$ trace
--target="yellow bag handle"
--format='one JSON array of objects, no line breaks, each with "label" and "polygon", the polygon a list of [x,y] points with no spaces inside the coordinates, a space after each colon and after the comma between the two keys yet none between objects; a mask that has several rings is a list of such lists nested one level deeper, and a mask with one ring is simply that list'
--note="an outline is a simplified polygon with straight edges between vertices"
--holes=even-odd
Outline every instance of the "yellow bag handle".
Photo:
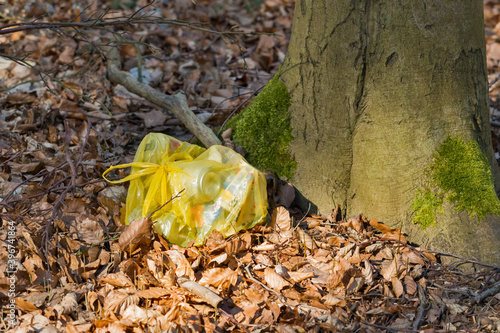
[{"label": "yellow bag handle", "polygon": [[[143,216],[147,216],[149,209],[157,195],[157,191],[161,191],[159,201],[162,202],[167,202],[169,194],[167,190],[168,186],[167,178],[169,173],[174,172],[184,172],[181,168],[174,167],[171,163],[166,163],[163,165],[159,165],[154,163],[140,162],[133,162],[130,163],[113,166],[107,169],[102,176],[105,180],[111,183],[116,184],[134,180],[144,176],[154,174],[143,204]],[[136,171],[122,179],[112,181],[106,178],[106,175],[113,170],[126,168],[129,167],[136,167],[141,169]],[[192,157],[183,153],[178,153],[176,157],[172,155],[170,160],[174,161],[181,156],[181,160],[192,160]]]},{"label": "yellow bag handle", "polygon": [[[122,183],[136,179],[146,175],[154,174],[160,166],[160,165],[154,163],[140,162],[133,162],[131,163],[123,164],[115,166],[112,166],[105,171],[101,176],[108,182],[114,184]],[[106,174],[107,174],[113,170],[118,169],[123,169],[129,167],[137,167],[142,169],[137,171],[122,179],[116,180],[110,180],[106,178]]]},{"label": "yellow bag handle", "polygon": [[[123,164],[115,166],[112,166],[105,171],[102,175],[103,178],[110,183],[114,184],[123,183],[129,181],[148,175],[156,173],[158,169],[161,165],[153,163],[143,162],[133,162],[131,163]],[[189,153],[183,152],[179,152],[171,155],[166,158],[163,165],[168,166],[169,171],[181,171],[181,169],[176,168],[169,166],[170,162],[181,161],[192,161],[193,157]],[[141,170],[135,171],[128,176],[122,179],[113,181],[106,178],[106,174],[116,169],[123,169],[128,167],[136,167],[141,168]]]},{"label": "yellow bag handle", "polygon": [[153,177],[150,184],[149,189],[144,200],[143,207],[143,216],[147,216],[150,207],[157,196],[157,192],[160,191],[160,195],[159,202],[166,202],[168,194],[167,191],[168,184],[167,181],[168,169],[169,169],[167,165],[163,165],[158,168]]}]

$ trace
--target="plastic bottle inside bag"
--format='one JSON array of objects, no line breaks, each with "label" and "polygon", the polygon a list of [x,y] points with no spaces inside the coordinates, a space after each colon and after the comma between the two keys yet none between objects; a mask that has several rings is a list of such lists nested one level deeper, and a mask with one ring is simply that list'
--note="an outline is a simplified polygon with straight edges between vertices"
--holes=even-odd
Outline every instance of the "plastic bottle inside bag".
[{"label": "plastic bottle inside bag", "polygon": [[207,202],[211,201],[220,193],[221,187],[221,182],[220,177],[212,168],[208,168],[201,171],[199,175],[196,180],[198,189],[197,195],[197,199],[201,202]]},{"label": "plastic bottle inside bag", "polygon": [[190,170],[189,176],[184,178],[184,184],[189,200],[193,204],[199,204],[213,201],[219,194],[221,190],[221,182],[220,175],[213,169],[209,167],[205,167],[198,170]]}]

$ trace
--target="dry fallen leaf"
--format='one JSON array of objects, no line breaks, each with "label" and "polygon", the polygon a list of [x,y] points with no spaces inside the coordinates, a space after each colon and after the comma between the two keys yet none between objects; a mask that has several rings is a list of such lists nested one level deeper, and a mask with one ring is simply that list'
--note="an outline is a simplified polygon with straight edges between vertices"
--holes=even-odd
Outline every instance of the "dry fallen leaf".
[{"label": "dry fallen leaf", "polygon": [[385,233],[382,237],[382,239],[388,239],[404,243],[407,243],[406,237],[402,234],[401,230],[397,229],[394,229],[389,232]]},{"label": "dry fallen leaf", "polygon": [[383,308],[372,308],[365,313],[368,315],[387,315],[392,313]]},{"label": "dry fallen leaf", "polygon": [[273,289],[279,292],[280,291],[285,287],[291,286],[291,284],[283,278],[271,268],[266,268],[264,271],[264,278],[268,286]]},{"label": "dry fallen leaf", "polygon": [[125,250],[132,252],[136,249],[143,238],[144,237],[149,239],[149,237],[151,234],[152,222],[150,218],[143,218],[134,220],[120,236],[119,241],[120,248],[122,251]]},{"label": "dry fallen leaf", "polygon": [[435,305],[434,306],[434,307],[430,309],[427,313],[426,320],[430,323],[436,323],[441,315],[443,310]]},{"label": "dry fallen leaf", "polygon": [[252,237],[250,233],[246,232],[238,237],[238,238],[232,240],[226,244],[226,253],[228,256],[232,256],[242,251],[244,251],[248,250],[251,246]]},{"label": "dry fallen leaf", "polygon": [[148,128],[150,128],[163,125],[167,119],[171,118],[165,114],[167,113],[159,110],[154,110],[146,113],[135,113],[136,116],[144,120],[144,125]]},{"label": "dry fallen leaf", "polygon": [[364,260],[364,264],[365,266],[362,270],[362,274],[365,279],[365,283],[368,285],[371,285],[374,281],[374,269],[370,262],[368,260]]},{"label": "dry fallen leaf", "polygon": [[72,313],[78,308],[77,297],[76,293],[74,292],[69,292],[69,293],[65,295],[60,303],[56,304],[53,308],[53,309],[59,316],[66,315]]},{"label": "dry fallen leaf", "polygon": [[349,295],[357,293],[364,285],[365,280],[363,276],[360,276],[356,277],[352,277],[349,283],[346,288],[346,294]]},{"label": "dry fallen leaf", "polygon": [[324,302],[325,305],[332,306],[338,306],[342,307],[346,305],[346,301],[344,299],[337,296],[336,295],[328,294],[323,298]]},{"label": "dry fallen leaf", "polygon": [[74,47],[70,46],[65,46],[63,50],[64,51],[60,53],[58,60],[61,64],[67,64],[71,63],[74,59],[74,55],[75,51]]},{"label": "dry fallen leaf", "polygon": [[126,274],[122,272],[117,272],[119,273],[111,273],[104,276],[99,279],[99,283],[104,284],[108,283],[109,284],[116,287],[123,288],[128,287],[132,287],[135,285],[134,284]]},{"label": "dry fallen leaf", "polygon": [[437,262],[437,258],[436,257],[433,253],[426,251],[422,251],[423,254],[427,259]]},{"label": "dry fallen leaf", "polygon": [[290,214],[286,208],[280,206],[276,208],[273,212],[271,219],[271,227],[275,229],[278,234],[283,237],[287,237],[291,236],[290,230],[291,228],[291,219]]},{"label": "dry fallen leaf", "polygon": [[457,299],[452,299],[446,298],[442,300],[445,302],[443,303],[445,303],[449,310],[451,315],[456,315],[462,313],[468,309],[467,305],[459,304],[457,303],[461,301]]},{"label": "dry fallen leaf", "polygon": [[402,254],[402,260],[404,263],[408,263],[406,262],[413,264],[425,265],[425,261],[423,260],[421,256],[414,252],[406,248],[409,251],[404,251]]},{"label": "dry fallen leaf", "polygon": [[138,305],[140,300],[139,297],[133,294],[130,294],[124,291],[118,290],[112,290],[106,297],[104,300],[104,307],[103,305],[104,314],[107,315],[114,313],[122,313],[128,306],[133,305]]},{"label": "dry fallen leaf", "polygon": [[171,261],[176,265],[175,273],[177,277],[187,277],[191,280],[195,280],[195,277],[194,272],[191,267],[190,264],[186,258],[185,255],[176,250],[168,250],[166,252]]},{"label": "dry fallen leaf", "polygon": [[123,312],[122,310],[122,315],[123,319],[127,320],[127,318],[131,322],[135,324],[147,324],[149,320],[155,317],[154,313],[156,312],[156,311],[149,309],[147,312],[143,309],[135,304],[129,304]]},{"label": "dry fallen leaf", "polygon": [[409,275],[406,275],[404,278],[404,283],[406,288],[406,292],[410,295],[414,295],[416,293],[417,289],[417,285],[413,278]]},{"label": "dry fallen leaf", "polygon": [[305,280],[314,276],[314,273],[312,272],[294,272],[288,271],[290,272],[287,272],[290,277],[290,279],[297,283],[301,282],[301,281]]},{"label": "dry fallen leaf", "polygon": [[302,229],[300,228],[297,229],[299,236],[299,238],[303,247],[311,251],[318,248],[313,238]]},{"label": "dry fallen leaf", "polygon": [[393,276],[391,279],[392,284],[395,295],[399,298],[404,292],[403,284],[401,282],[396,276]]},{"label": "dry fallen leaf", "polygon": [[348,219],[348,220],[345,224],[346,227],[349,227],[353,229],[359,234],[363,234],[364,230],[365,230],[363,224],[362,220],[360,215],[356,216],[358,217]]},{"label": "dry fallen leaf", "polygon": [[227,289],[236,284],[238,278],[238,274],[234,271],[228,268],[212,268],[203,272],[203,276],[200,281],[200,284],[209,284],[219,289],[219,290],[223,290]]},{"label": "dry fallen leaf", "polygon": [[15,297],[15,302],[18,307],[28,312],[40,310],[35,305],[28,301],[26,301],[19,297],[17,297],[16,299]]},{"label": "dry fallen leaf", "polygon": [[167,289],[158,287],[154,287],[143,290],[137,291],[135,295],[141,298],[146,299],[151,299],[160,298],[170,293]]},{"label": "dry fallen leaf", "polygon": [[395,260],[391,260],[390,263],[390,264],[383,266],[383,267],[380,272],[386,281],[392,281],[392,278],[397,276],[397,264]]},{"label": "dry fallen leaf", "polygon": [[369,221],[369,223],[370,225],[378,230],[383,233],[391,232],[392,230],[392,229],[382,223],[378,222],[378,220],[377,219],[373,219]]},{"label": "dry fallen leaf", "polygon": [[252,247],[252,250],[255,251],[271,251],[275,249],[275,245],[266,241],[266,242],[263,243],[259,245]]}]

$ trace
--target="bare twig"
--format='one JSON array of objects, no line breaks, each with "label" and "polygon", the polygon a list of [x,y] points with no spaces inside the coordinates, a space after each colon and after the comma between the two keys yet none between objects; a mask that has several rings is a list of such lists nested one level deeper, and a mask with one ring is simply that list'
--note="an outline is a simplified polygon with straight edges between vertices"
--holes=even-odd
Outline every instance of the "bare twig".
[{"label": "bare twig", "polygon": [[481,262],[474,260],[461,257],[457,255],[452,254],[438,251],[430,250],[426,250],[426,252],[428,252],[438,254],[443,256],[447,256],[459,259],[469,263],[471,263],[483,266],[488,267],[495,269],[500,270],[500,266],[498,266],[491,264]]},{"label": "bare twig", "polygon": [[32,69],[36,71],[40,77],[40,79],[45,85],[50,92],[55,95],[56,94],[50,87],[44,75],[48,78],[58,83],[63,88],[67,89],[80,98],[80,100],[87,98],[96,103],[100,105],[111,115],[110,111],[109,111],[105,105],[92,97],[92,96],[81,94],[58,78],[43,70],[39,67],[31,64],[27,61],[25,59],[28,55],[22,58],[17,57],[4,54],[0,54],[0,56],[10,60],[22,66]]},{"label": "bare twig", "polygon": [[231,322],[241,329],[242,330],[248,333],[248,330],[230,314],[224,310],[219,308],[218,311],[224,319],[225,319]]},{"label": "bare twig", "polygon": [[412,326],[413,329],[418,331],[421,325],[424,316],[425,310],[425,304],[427,303],[427,299],[425,295],[425,293],[421,285],[417,284],[419,296],[419,305],[417,309],[417,314]]},{"label": "bare twig", "polygon": [[222,36],[241,35],[276,35],[272,33],[260,32],[247,32],[231,30],[229,31],[220,31],[207,28],[204,28],[202,23],[178,20],[170,20],[152,16],[143,16],[139,17],[125,17],[103,18],[91,19],[80,22],[69,21],[71,22],[36,22],[34,21],[26,23],[13,23],[0,26],[0,35],[9,34],[20,31],[40,30],[42,29],[59,30],[63,28],[97,29],[101,29],[112,26],[118,26],[122,25],[129,26],[141,24],[162,24],[178,26]]},{"label": "bare twig", "polygon": [[181,195],[185,190],[186,189],[183,189],[180,191],[173,197],[156,209],[150,214],[149,214],[148,218],[151,218],[156,212],[160,210],[169,203],[173,201],[175,199],[180,197]]},{"label": "bare twig", "polygon": [[76,182],[76,169],[70,155],[69,147],[71,140],[71,130],[69,129],[69,125],[67,121],[65,119],[64,124],[66,133],[66,137],[64,141],[65,150],[65,154],[66,160],[70,168],[71,178],[71,187],[75,186]]},{"label": "bare twig", "polygon": [[491,89],[496,82],[500,79],[500,74],[498,75],[497,75],[493,81],[489,84],[489,89],[490,91],[493,89]]},{"label": "bare twig", "polygon": [[488,297],[497,293],[500,291],[500,281],[498,281],[490,288],[484,291],[475,297],[473,298],[472,303],[474,304],[479,303],[487,297]]},{"label": "bare twig", "polygon": [[250,279],[251,280],[256,283],[263,287],[265,289],[273,293],[283,302],[285,302],[287,298],[278,292],[268,287],[261,282],[259,281],[255,278],[253,276],[249,269],[250,264],[244,267]]},{"label": "bare twig", "polygon": [[386,326],[379,325],[371,323],[365,321],[361,323],[365,324],[363,325],[371,326],[378,329],[391,332],[392,331],[413,332],[421,332],[418,330],[412,330],[406,329],[394,328]]}]

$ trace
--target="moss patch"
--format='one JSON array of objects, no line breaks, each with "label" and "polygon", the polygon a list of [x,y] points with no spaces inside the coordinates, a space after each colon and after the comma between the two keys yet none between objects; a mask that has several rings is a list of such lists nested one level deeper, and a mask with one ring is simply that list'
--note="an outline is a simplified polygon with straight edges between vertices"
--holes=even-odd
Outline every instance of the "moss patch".
[{"label": "moss patch", "polygon": [[432,163],[427,171],[428,184],[418,190],[412,206],[414,212],[413,221],[424,229],[434,224],[438,212],[442,213],[442,205],[445,199],[453,204],[456,210],[466,210],[472,218],[482,219],[488,214],[500,215],[500,202],[495,192],[493,179],[488,161],[476,142],[472,141],[466,142],[459,138],[449,136],[434,154]]},{"label": "moss patch", "polygon": [[419,189],[412,205],[412,209],[414,212],[413,219],[413,223],[420,225],[424,229],[431,226],[435,223],[436,217],[438,212],[442,214],[443,196],[433,192],[429,187],[423,189]]},{"label": "moss patch", "polygon": [[291,179],[296,168],[296,162],[291,156],[289,152],[289,144],[293,139],[291,133],[292,129],[290,125],[290,115],[288,111],[290,104],[290,96],[284,84],[279,79],[280,71],[274,78],[270,80],[264,89],[259,93],[248,107],[228,122],[227,127],[233,128],[233,136],[237,144],[241,145],[245,150],[246,156],[249,162],[255,166],[264,170],[271,170],[279,176],[283,176]]}]

